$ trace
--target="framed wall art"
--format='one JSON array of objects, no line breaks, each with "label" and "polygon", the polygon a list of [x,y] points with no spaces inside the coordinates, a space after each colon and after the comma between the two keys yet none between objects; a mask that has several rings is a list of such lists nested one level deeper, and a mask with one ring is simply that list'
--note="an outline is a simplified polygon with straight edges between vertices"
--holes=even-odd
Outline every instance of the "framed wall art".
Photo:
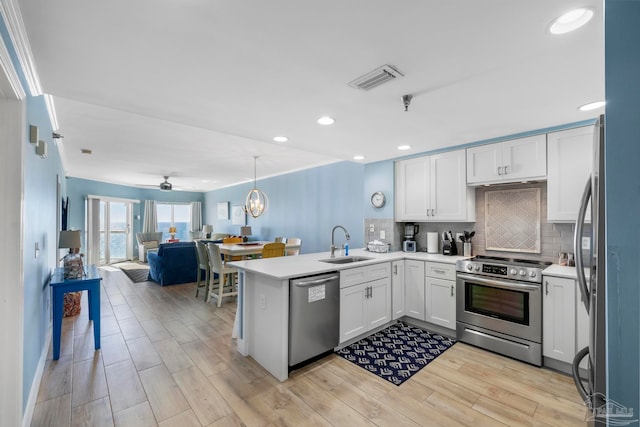
[{"label": "framed wall art", "polygon": [[228,220],[229,218],[229,202],[220,202],[218,203],[217,204],[217,219],[220,220]]}]

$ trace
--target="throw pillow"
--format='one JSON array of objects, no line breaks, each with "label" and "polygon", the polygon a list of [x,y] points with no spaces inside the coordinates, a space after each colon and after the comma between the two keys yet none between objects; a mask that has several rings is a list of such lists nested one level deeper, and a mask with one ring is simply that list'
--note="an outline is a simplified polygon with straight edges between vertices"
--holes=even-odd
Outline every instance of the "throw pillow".
[{"label": "throw pillow", "polygon": [[154,240],[153,241],[149,241],[143,242],[143,245],[148,249],[158,248],[158,241]]}]

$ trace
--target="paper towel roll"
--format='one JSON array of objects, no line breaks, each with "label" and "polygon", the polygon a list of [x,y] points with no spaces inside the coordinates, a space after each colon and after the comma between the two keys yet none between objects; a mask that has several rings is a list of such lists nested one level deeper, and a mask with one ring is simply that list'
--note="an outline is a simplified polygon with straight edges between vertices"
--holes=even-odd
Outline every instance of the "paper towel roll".
[{"label": "paper towel roll", "polygon": [[439,233],[435,232],[428,232],[427,235],[427,252],[430,253],[438,253],[439,239]]}]

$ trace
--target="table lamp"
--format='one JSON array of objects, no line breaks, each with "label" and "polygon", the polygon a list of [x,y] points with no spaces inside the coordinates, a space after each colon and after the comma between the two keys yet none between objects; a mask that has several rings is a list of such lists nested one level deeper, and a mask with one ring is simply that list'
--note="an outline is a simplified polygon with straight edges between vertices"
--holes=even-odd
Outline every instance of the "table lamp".
[{"label": "table lamp", "polygon": [[211,233],[213,233],[213,226],[211,225],[203,225],[202,230],[204,234],[204,238],[208,239],[211,237]]},{"label": "table lamp", "polygon": [[81,239],[80,230],[61,230],[59,236],[59,248],[68,248],[69,252],[63,259],[64,279],[75,279],[83,277],[84,272],[82,260],[82,256],[78,253],[81,246]]},{"label": "table lamp", "polygon": [[242,236],[243,240],[243,242],[247,242],[248,238],[248,236],[252,235],[252,231],[251,226],[242,226],[240,229],[240,235]]},{"label": "table lamp", "polygon": [[169,233],[171,237],[171,239],[175,239],[176,229],[176,227],[175,226],[171,226],[170,228],[169,226]]}]

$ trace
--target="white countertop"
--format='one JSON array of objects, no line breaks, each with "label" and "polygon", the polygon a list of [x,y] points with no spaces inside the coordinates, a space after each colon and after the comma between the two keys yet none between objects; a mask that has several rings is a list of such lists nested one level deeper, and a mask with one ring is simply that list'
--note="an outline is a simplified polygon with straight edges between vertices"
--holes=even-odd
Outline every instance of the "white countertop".
[{"label": "white countertop", "polygon": [[281,280],[319,274],[380,263],[406,259],[454,264],[457,260],[466,258],[461,256],[447,256],[439,254],[430,254],[423,252],[407,253],[403,252],[375,253],[360,249],[350,250],[350,256],[360,256],[372,258],[371,260],[342,264],[333,264],[319,261],[325,259],[329,259],[330,253],[326,252],[280,257],[230,262],[229,265],[256,274],[268,276]]},{"label": "white countertop", "polygon": [[[542,274],[548,276],[558,277],[562,278],[577,279],[577,272],[575,266],[567,267],[569,266],[561,266],[557,264],[553,264],[545,269]],[[588,268],[583,269],[588,282],[590,277],[590,272]]]}]

